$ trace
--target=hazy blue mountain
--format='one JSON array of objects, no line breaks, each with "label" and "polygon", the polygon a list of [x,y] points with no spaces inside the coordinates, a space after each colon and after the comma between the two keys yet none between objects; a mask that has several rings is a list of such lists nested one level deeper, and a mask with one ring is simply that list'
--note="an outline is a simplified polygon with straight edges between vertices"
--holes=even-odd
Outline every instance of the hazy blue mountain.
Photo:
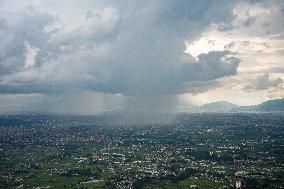
[{"label": "hazy blue mountain", "polygon": [[283,111],[284,113],[284,98],[280,99],[272,100],[269,100],[258,105],[246,106],[238,106],[232,103],[224,101],[213,102],[211,103],[205,104],[201,106],[192,108],[191,111],[192,112],[276,112]]},{"label": "hazy blue mountain", "polygon": [[271,100],[270,100],[256,106],[256,109],[259,111],[265,112],[278,111],[284,111],[284,98],[281,99]]},{"label": "hazy blue mountain", "polygon": [[200,112],[231,112],[235,109],[239,107],[238,106],[232,103],[224,101],[217,101],[219,102],[214,102],[206,104],[203,105],[197,108],[197,111]]},{"label": "hazy blue mountain", "polygon": [[236,109],[237,112],[281,112],[279,111],[284,112],[284,98],[280,99],[272,100],[269,100],[258,105],[250,106],[241,106]]}]

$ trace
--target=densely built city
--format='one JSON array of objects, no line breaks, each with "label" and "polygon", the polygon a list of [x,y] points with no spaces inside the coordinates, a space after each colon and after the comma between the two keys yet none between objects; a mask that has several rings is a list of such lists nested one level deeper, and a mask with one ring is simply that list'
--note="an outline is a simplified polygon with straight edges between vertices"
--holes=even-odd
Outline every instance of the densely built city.
[{"label": "densely built city", "polygon": [[0,157],[1,161],[0,168],[0,188],[122,188],[144,189],[155,188],[235,188],[239,181],[247,188],[283,188],[283,139],[284,113],[265,113],[261,114],[253,113],[224,113],[198,113],[178,115],[175,122],[167,125],[109,125],[103,116],[92,117],[84,116],[45,116],[41,115],[27,116],[0,116]]}]

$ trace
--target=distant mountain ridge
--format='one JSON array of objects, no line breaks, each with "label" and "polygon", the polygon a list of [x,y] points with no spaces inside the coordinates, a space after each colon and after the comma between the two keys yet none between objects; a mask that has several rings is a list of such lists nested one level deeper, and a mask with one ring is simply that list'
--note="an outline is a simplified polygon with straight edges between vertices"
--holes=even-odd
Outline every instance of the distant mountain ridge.
[{"label": "distant mountain ridge", "polygon": [[218,112],[222,113],[229,112],[284,112],[284,98],[281,99],[269,100],[260,104],[256,105],[248,106],[239,106],[235,104],[229,102],[223,101],[219,101],[205,104],[201,106],[195,107],[190,110],[192,112]]},{"label": "distant mountain ridge", "polygon": [[238,108],[238,106],[232,103],[224,101],[217,101],[219,102],[214,102],[205,104],[201,106],[200,106],[197,108],[199,112],[226,112],[231,111],[236,108]]},{"label": "distant mountain ridge", "polygon": [[271,100],[265,102],[257,106],[257,109],[261,111],[284,111],[284,97],[283,99]]},{"label": "distant mountain ridge", "polygon": [[[246,106],[239,106],[235,104],[225,101],[220,101],[208,103],[200,106],[196,106],[191,104],[191,106],[185,107],[182,106],[178,113],[244,113],[242,112],[249,113],[256,113],[283,112],[284,114],[284,98],[281,99],[269,100],[260,104],[256,105]],[[55,116],[59,115],[64,116],[95,116],[93,115],[83,114],[81,115],[62,113],[37,112],[31,111],[20,111],[1,113],[1,111],[0,110],[0,115],[51,115]],[[97,116],[102,116],[107,115],[111,117],[113,116],[117,116],[124,113],[112,111],[106,111],[106,112],[94,115]],[[140,117],[137,114],[136,117]],[[169,113],[168,115],[172,114],[173,113]]]}]

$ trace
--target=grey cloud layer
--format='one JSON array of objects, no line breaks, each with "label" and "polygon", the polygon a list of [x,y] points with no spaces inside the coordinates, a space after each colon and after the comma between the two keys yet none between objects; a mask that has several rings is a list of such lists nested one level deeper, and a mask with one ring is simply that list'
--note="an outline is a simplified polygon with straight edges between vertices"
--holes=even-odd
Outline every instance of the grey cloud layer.
[{"label": "grey cloud layer", "polygon": [[268,73],[260,75],[258,77],[249,84],[244,87],[244,89],[248,91],[261,90],[267,90],[272,88],[276,89],[277,88],[283,89],[282,85],[283,85],[284,81],[280,78],[279,77],[274,79],[270,77]]},{"label": "grey cloud layer", "polygon": [[[217,85],[210,85],[211,81],[215,79],[236,74],[240,60],[228,51],[213,51],[207,54],[201,54],[197,60],[185,53],[184,40],[196,40],[211,24],[218,24],[230,22],[233,18],[232,13],[233,1],[150,1],[140,2],[126,2],[117,7],[107,5],[98,12],[92,12],[91,8],[86,12],[86,21],[71,31],[62,30],[51,25],[56,22],[56,17],[36,10],[32,7],[25,8],[21,11],[1,13],[0,26],[0,34],[2,41],[0,45],[0,93],[31,93],[35,92],[44,93],[67,91],[92,90],[107,93],[120,93],[133,96],[151,96],[183,93],[188,92],[195,93]],[[26,43],[38,50],[34,66],[26,68],[25,64],[27,53]]]},{"label": "grey cloud layer", "polygon": [[16,72],[21,71],[25,63],[26,55],[27,51],[25,45],[27,42],[36,47],[41,48],[46,44],[49,37],[49,32],[44,31],[44,27],[52,23],[54,19],[53,17],[45,13],[40,13],[36,11],[33,7],[27,7],[26,9],[20,12],[5,12],[0,15],[0,37],[1,41],[0,46],[0,75],[10,74]]}]

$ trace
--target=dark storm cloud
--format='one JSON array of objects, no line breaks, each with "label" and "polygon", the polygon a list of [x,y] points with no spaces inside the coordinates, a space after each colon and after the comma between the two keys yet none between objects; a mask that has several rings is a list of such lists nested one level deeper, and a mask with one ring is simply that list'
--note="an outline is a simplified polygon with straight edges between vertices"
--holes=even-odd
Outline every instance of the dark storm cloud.
[{"label": "dark storm cloud", "polygon": [[[64,31],[56,33],[46,31],[45,28],[54,22],[54,17],[42,12],[37,12],[34,8],[29,7],[20,12],[9,13],[1,22],[1,35],[5,36],[5,45],[0,47],[6,52],[1,54],[1,74],[11,74],[2,78],[1,93],[34,92],[46,93],[73,90],[92,90],[107,93],[120,93],[128,95],[147,95],[176,94],[191,91],[189,87],[191,82],[200,83],[226,76],[234,75],[238,66],[239,59],[235,58],[227,52],[211,52],[207,54],[199,55],[199,61],[184,53],[185,48],[184,41],[197,39],[211,24],[226,23],[232,19],[231,10],[233,6],[233,1],[148,1],[144,2],[130,2],[125,6],[115,7],[107,6],[97,13],[88,12],[85,22],[71,31]],[[25,43],[29,43],[33,47],[39,49],[35,61],[34,70],[28,73],[24,68],[27,54]],[[224,11],[218,11],[222,5]]]}]

